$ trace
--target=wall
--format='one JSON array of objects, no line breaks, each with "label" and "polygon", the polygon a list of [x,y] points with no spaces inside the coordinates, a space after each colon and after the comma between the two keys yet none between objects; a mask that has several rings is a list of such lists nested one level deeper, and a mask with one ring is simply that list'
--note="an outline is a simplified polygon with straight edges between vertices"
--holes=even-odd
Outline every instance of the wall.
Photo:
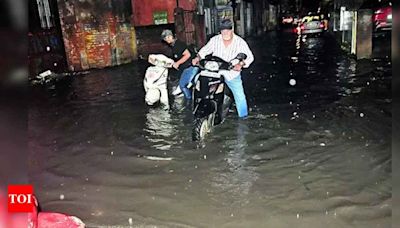
[{"label": "wall", "polygon": [[[363,0],[334,0],[333,12],[331,12],[332,18],[331,23],[333,23],[333,26],[331,26],[336,35],[337,39],[341,44],[342,48],[350,53],[355,54],[356,44],[355,39],[356,41],[356,31],[353,29],[356,28],[356,11],[359,9],[363,2]],[[345,11],[340,10],[344,6]]]},{"label": "wall", "polygon": [[[143,26],[156,25],[153,21],[153,13],[160,11],[167,11],[168,23],[174,23],[174,10],[177,6],[177,0],[132,0],[133,22],[135,26]],[[185,10],[196,10],[196,0],[179,0],[179,6]]]},{"label": "wall", "polygon": [[67,58],[68,68],[73,71],[82,70],[93,68],[100,68],[127,63],[137,58],[136,43],[136,36],[134,28],[131,24],[131,9],[130,0],[58,0],[58,5],[64,44]]},{"label": "wall", "polygon": [[[147,55],[153,53],[161,53],[168,54],[169,50],[168,46],[162,41],[160,35],[163,29],[169,29],[176,33],[177,24],[175,22],[174,10],[177,6],[177,0],[132,0],[132,9],[133,13],[132,20],[136,30],[137,38],[137,47],[140,58],[147,58]],[[179,0],[179,7],[182,7],[186,11],[194,11],[197,7],[197,0]],[[153,12],[167,11],[167,20],[165,24],[156,24],[153,19]]]},{"label": "wall", "polygon": [[[56,1],[46,1],[46,5],[43,1],[30,0],[28,3],[29,21],[28,44],[28,53],[29,77],[34,77],[43,71],[50,70],[58,73],[67,71],[67,66],[65,53],[58,14],[57,3]],[[45,15],[43,9],[46,6],[47,11]],[[39,14],[39,7],[41,11]]]},{"label": "wall", "polygon": [[252,16],[254,21],[253,28],[256,33],[256,34],[260,35],[267,31],[276,29],[278,22],[278,7],[269,3],[272,1],[265,0],[262,0],[258,1],[253,1],[253,7]]}]

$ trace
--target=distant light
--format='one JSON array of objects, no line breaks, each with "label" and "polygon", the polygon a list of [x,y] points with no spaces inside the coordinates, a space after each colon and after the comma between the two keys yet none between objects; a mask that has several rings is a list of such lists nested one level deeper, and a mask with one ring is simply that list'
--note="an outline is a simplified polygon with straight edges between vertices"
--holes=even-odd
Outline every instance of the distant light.
[{"label": "distant light", "polygon": [[50,51],[51,48],[48,46],[46,48],[47,51]]}]

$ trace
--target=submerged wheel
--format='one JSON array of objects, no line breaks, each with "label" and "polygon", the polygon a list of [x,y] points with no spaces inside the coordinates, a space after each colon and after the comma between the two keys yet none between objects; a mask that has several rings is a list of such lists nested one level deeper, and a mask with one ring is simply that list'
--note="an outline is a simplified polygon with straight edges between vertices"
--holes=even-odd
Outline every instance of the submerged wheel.
[{"label": "submerged wheel", "polygon": [[192,140],[195,141],[203,140],[205,136],[209,129],[208,122],[207,118],[196,118],[193,123],[192,136]]}]

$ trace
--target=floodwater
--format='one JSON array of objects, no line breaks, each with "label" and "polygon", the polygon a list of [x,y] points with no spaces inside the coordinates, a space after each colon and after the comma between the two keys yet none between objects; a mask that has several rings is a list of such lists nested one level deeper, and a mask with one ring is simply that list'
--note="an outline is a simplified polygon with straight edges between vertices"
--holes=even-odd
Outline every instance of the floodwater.
[{"label": "floodwater", "polygon": [[173,108],[169,111],[145,107],[143,95],[142,80],[146,64],[138,62],[114,68],[99,70],[70,78],[48,88],[33,88],[29,111],[30,182],[34,185],[42,210],[66,213],[78,216],[90,227],[271,227],[275,228],[298,227],[323,227],[327,228],[350,227],[391,227],[391,188],[391,64],[386,58],[358,62],[341,52],[331,36],[309,37],[304,40],[288,33],[271,33],[249,42],[257,59],[251,68],[242,73],[250,109],[250,117],[243,121],[237,119],[235,112],[230,114],[224,123],[213,130],[202,143],[192,143],[191,138],[191,116],[180,100],[171,101]]}]

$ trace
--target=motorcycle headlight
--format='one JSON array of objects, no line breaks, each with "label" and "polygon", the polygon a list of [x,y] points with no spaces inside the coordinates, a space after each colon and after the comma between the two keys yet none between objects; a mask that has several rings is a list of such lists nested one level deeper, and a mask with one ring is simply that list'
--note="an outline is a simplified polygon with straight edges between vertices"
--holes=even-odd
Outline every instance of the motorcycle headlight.
[{"label": "motorcycle headlight", "polygon": [[206,62],[205,66],[204,66],[206,70],[213,71],[217,71],[219,70],[219,66],[218,62],[213,61],[209,61],[207,62]]}]

